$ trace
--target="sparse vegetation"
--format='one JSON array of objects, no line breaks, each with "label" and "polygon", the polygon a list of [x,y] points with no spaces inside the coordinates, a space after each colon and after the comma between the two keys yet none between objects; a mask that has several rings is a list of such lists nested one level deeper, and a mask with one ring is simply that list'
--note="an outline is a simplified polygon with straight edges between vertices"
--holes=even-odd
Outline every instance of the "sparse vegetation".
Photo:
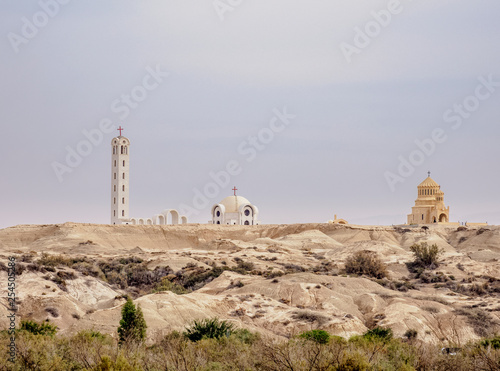
[{"label": "sparse vegetation", "polygon": [[48,307],[44,310],[47,312],[52,315],[52,316],[56,318],[59,317],[59,313],[57,309],[58,308]]},{"label": "sparse vegetation", "polygon": [[408,340],[414,340],[416,339],[418,335],[418,331],[414,329],[410,329],[406,331],[403,336]]},{"label": "sparse vegetation", "polygon": [[429,269],[436,269],[439,265],[439,259],[443,252],[436,244],[430,246],[425,242],[419,244],[415,244],[410,247],[410,249],[414,255],[414,261],[407,264],[410,271],[414,271],[418,268]]},{"label": "sparse vegetation", "polygon": [[467,322],[471,325],[477,335],[481,337],[488,337],[497,335],[500,330],[500,323],[494,318],[489,314],[483,310],[479,308],[470,308],[461,308],[454,310],[455,314],[464,316],[467,318]]},{"label": "sparse vegetation", "polygon": [[376,253],[369,251],[358,251],[353,255],[346,260],[345,268],[347,274],[365,275],[379,279],[384,278],[388,276],[386,265],[377,257]]},{"label": "sparse vegetation", "polygon": [[15,364],[7,364],[7,355],[10,336],[6,331],[0,333],[0,365],[2,369],[53,371],[78,370],[135,370],[139,371],[152,370],[262,370],[271,371],[294,370],[455,370],[498,370],[500,365],[500,341],[498,337],[489,337],[477,342],[462,346],[456,355],[441,351],[442,345],[434,345],[408,340],[417,338],[416,330],[408,330],[403,339],[394,338],[390,330],[377,328],[348,340],[333,336],[322,330],[314,330],[289,340],[281,341],[270,340],[244,329],[234,331],[228,335],[224,330],[222,336],[210,338],[206,336],[196,341],[191,341],[177,332],[173,332],[151,344],[138,344],[134,347],[118,347],[118,340],[92,330],[86,330],[72,336],[48,336],[21,331],[17,335],[17,355]]},{"label": "sparse vegetation", "polygon": [[293,319],[300,320],[313,323],[316,322],[321,325],[327,322],[328,322],[328,318],[320,313],[314,312],[307,310],[303,310],[305,311],[299,311],[294,313],[292,316]]}]

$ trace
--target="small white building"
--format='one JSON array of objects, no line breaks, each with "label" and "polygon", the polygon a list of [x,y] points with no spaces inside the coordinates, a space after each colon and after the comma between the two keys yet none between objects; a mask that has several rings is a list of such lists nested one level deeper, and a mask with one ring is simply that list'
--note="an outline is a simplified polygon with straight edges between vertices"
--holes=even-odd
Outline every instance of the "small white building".
[{"label": "small white building", "polygon": [[227,197],[218,204],[214,205],[211,210],[212,216],[211,224],[238,225],[257,225],[261,222],[258,221],[258,208],[250,203],[246,198],[234,195]]}]

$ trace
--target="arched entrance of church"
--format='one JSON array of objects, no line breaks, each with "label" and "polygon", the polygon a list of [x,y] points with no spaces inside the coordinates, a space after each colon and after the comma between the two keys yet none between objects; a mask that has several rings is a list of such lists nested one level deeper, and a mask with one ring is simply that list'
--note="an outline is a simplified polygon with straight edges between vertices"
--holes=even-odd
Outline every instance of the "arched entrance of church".
[{"label": "arched entrance of church", "polygon": [[439,222],[442,223],[447,223],[448,221],[446,214],[441,214],[439,217]]}]

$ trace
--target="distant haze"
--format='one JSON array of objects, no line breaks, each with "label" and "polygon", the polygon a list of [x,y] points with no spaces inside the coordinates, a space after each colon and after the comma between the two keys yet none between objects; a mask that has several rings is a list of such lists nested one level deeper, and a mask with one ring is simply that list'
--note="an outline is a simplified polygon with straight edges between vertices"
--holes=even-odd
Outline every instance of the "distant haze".
[{"label": "distant haze", "polygon": [[[131,217],[150,217],[166,209],[192,206],[196,190],[202,191],[230,161],[237,161],[242,171],[208,199],[206,206],[189,217],[192,222],[207,223],[211,205],[234,193],[232,188],[258,206],[262,223],[324,222],[336,215],[356,224],[403,224],[417,196],[417,186],[430,172],[445,193],[451,221],[500,223],[499,173],[500,145],[500,49],[498,45],[500,2],[492,0],[476,2],[461,0],[432,2],[408,1],[257,0],[237,1],[126,0],[86,1],[0,1],[0,119],[1,131],[0,162],[1,228],[19,224],[46,224],[67,222],[109,223],[110,205],[111,140],[120,124],[131,141]],[[103,137],[94,136],[90,148],[85,148],[83,130],[90,134],[100,129]],[[86,155],[68,164],[68,151],[80,149]],[[276,110],[294,116],[287,125],[276,119]],[[113,123],[112,132],[103,133],[100,127]]]}]

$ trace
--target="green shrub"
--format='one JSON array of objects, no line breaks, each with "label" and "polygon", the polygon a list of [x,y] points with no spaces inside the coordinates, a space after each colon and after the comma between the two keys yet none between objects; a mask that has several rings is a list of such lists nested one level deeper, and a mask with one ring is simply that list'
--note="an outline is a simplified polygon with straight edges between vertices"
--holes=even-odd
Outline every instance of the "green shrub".
[{"label": "green shrub", "polygon": [[164,291],[170,291],[178,295],[180,295],[188,293],[188,290],[187,290],[182,286],[176,283],[172,282],[166,278],[163,278],[161,282],[160,283],[156,285],[152,291],[154,293]]},{"label": "green shrub", "polygon": [[410,248],[414,255],[414,261],[410,263],[410,267],[414,270],[419,267],[423,268],[434,269],[439,266],[439,259],[443,252],[436,244],[430,246],[425,242],[419,244],[413,244]]},{"label": "green shrub", "polygon": [[258,333],[253,333],[250,331],[246,329],[238,329],[233,331],[233,336],[234,336],[240,341],[245,344],[249,345],[253,345],[256,341],[260,339],[260,334]]},{"label": "green shrub", "polygon": [[20,328],[21,331],[25,331],[31,333],[35,335],[40,335],[53,337],[57,331],[57,326],[53,325],[48,321],[42,323],[38,323],[34,321],[26,320],[28,321],[21,321]]},{"label": "green shrub", "polygon": [[386,265],[377,257],[376,253],[369,251],[358,251],[346,260],[345,267],[346,273],[350,274],[365,275],[376,278],[380,279],[388,276]]},{"label": "green shrub", "polygon": [[120,342],[121,343],[129,341],[136,341],[141,342],[145,340],[146,334],[146,330],[147,326],[142,313],[140,306],[136,308],[132,300],[129,297],[122,309],[122,318],[120,321],[120,326],[118,327],[118,331]]},{"label": "green shrub", "polygon": [[495,338],[489,339],[484,339],[484,340],[480,342],[480,345],[486,348],[490,347],[494,349],[500,349],[500,336],[496,336]]},{"label": "green shrub", "polygon": [[234,331],[234,325],[229,323],[226,321],[221,321],[217,318],[213,318],[211,319],[204,319],[200,321],[195,321],[187,328],[183,334],[188,339],[195,342],[206,338],[213,339],[219,339],[223,337],[229,337]]},{"label": "green shrub", "polygon": [[320,344],[327,344],[330,340],[330,334],[327,332],[323,330],[310,330],[312,331],[307,331],[300,334],[299,337],[309,340],[313,341]]},{"label": "green shrub", "polygon": [[392,329],[388,328],[385,328],[377,327],[373,329],[366,332],[362,337],[370,341],[380,341],[387,342],[391,340],[393,338],[393,334]]}]

